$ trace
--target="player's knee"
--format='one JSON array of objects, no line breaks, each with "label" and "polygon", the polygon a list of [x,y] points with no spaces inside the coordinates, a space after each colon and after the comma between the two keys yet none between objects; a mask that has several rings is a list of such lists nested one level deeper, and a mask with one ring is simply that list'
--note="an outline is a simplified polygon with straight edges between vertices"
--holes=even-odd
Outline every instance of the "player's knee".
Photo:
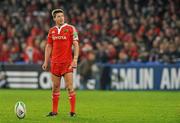
[{"label": "player's knee", "polygon": [[66,88],[68,92],[74,92],[74,88],[71,86],[67,86]]},{"label": "player's knee", "polygon": [[53,86],[52,91],[55,92],[59,92],[60,91],[60,87],[56,85],[57,86]]},{"label": "player's knee", "polygon": [[67,88],[69,96],[72,96],[76,94],[74,89],[72,88]]}]

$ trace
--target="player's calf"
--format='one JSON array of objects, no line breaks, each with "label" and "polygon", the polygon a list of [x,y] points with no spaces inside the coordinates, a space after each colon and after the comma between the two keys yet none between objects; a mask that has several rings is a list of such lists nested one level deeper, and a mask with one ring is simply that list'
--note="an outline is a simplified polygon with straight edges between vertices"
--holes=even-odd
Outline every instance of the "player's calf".
[{"label": "player's calf", "polygon": [[69,96],[70,106],[70,116],[75,116],[76,112],[75,114],[75,108],[76,98],[76,94],[73,88],[67,88]]}]

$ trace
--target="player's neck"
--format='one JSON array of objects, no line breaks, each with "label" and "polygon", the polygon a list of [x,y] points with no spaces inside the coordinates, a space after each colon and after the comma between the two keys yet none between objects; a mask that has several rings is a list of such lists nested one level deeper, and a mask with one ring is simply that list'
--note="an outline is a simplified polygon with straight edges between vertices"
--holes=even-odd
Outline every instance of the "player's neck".
[{"label": "player's neck", "polygon": [[66,23],[61,23],[63,24],[57,24],[55,25],[59,28]]}]

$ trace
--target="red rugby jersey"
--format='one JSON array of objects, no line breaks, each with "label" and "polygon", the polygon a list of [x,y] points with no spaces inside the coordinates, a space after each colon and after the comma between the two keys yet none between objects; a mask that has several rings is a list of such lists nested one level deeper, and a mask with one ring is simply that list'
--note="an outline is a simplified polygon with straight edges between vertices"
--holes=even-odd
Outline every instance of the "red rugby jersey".
[{"label": "red rugby jersey", "polygon": [[72,62],[72,45],[74,40],[80,40],[78,39],[78,35],[77,31],[74,26],[70,25],[66,23],[64,23],[61,27],[55,26],[50,29],[48,35],[48,39],[47,43],[52,45],[52,51],[51,58],[51,62],[56,63],[67,63]]}]

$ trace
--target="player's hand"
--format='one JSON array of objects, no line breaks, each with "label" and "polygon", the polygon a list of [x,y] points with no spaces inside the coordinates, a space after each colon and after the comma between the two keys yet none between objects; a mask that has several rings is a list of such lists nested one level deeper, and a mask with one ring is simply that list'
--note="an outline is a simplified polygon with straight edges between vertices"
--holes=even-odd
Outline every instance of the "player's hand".
[{"label": "player's hand", "polygon": [[42,69],[46,71],[48,68],[48,63],[46,63],[44,62],[42,66]]},{"label": "player's hand", "polygon": [[69,69],[76,68],[77,68],[77,59],[73,59],[73,60],[70,66],[69,65]]}]

